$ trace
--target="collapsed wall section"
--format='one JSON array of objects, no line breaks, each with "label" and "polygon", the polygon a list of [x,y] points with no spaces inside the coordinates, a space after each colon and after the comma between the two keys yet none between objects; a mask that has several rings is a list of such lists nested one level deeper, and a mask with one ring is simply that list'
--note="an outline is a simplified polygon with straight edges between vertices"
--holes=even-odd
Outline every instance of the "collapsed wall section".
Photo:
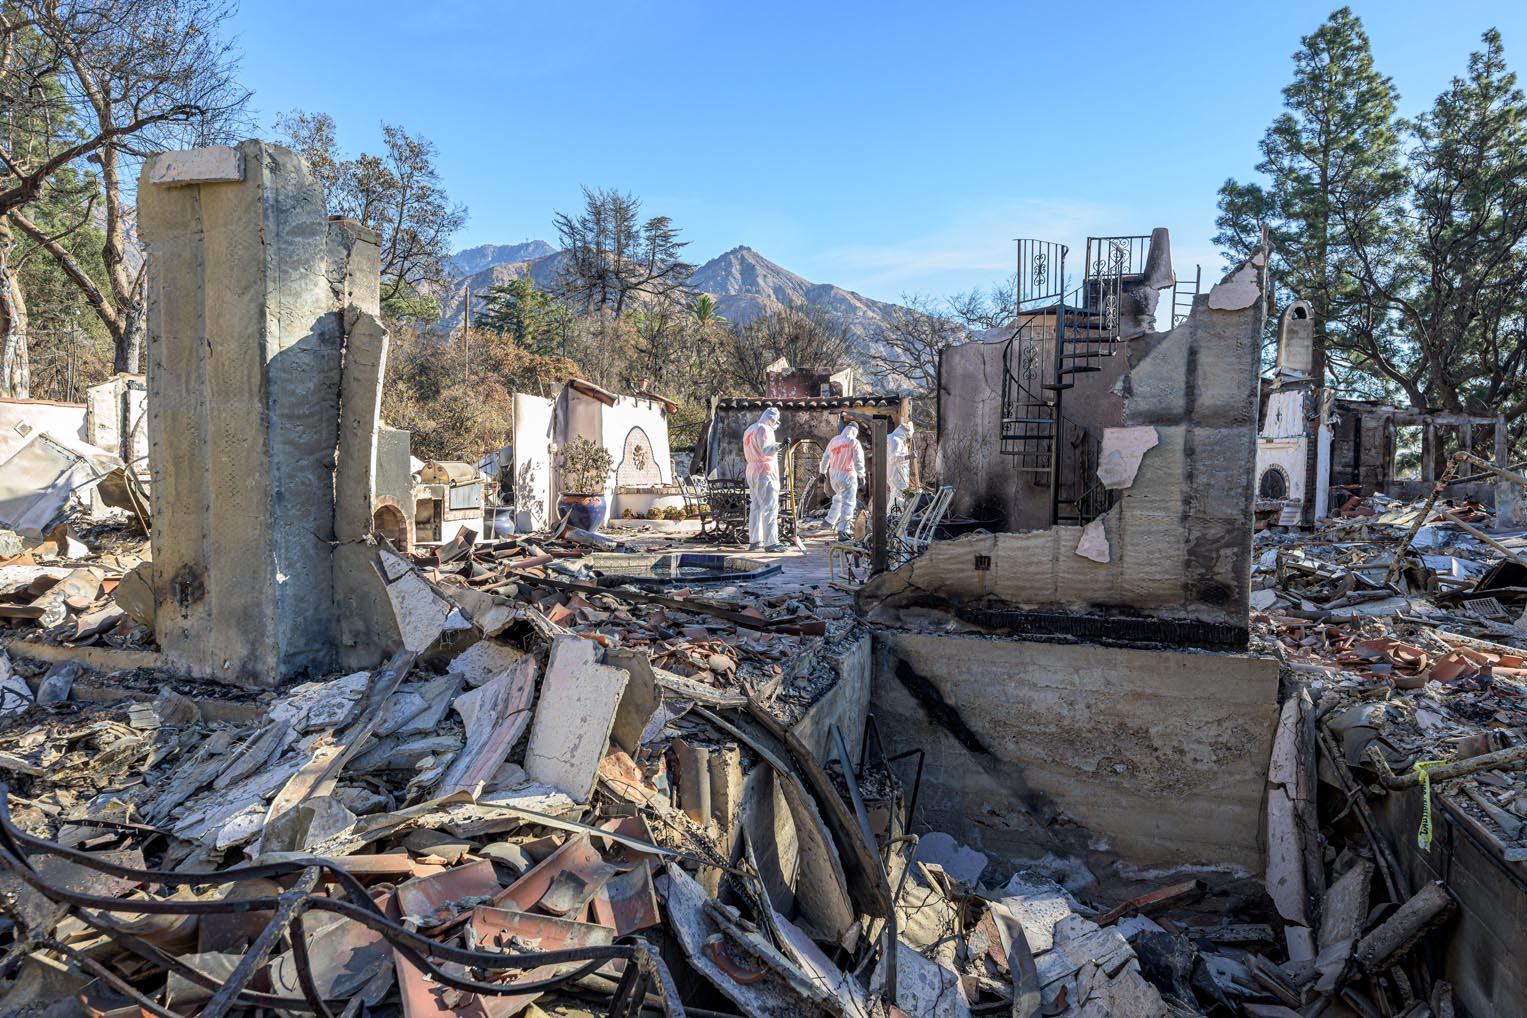
[{"label": "collapsed wall section", "polygon": [[[1126,345],[1128,369],[1114,386],[1123,401],[1122,427],[1103,429],[1098,477],[1120,496],[1111,511],[1085,527],[1061,526],[1016,533],[978,534],[933,544],[923,555],[872,579],[859,594],[861,607],[875,620],[894,625],[902,609],[940,608],[994,631],[1046,632],[1214,647],[1246,646],[1259,356],[1264,310],[1266,251],[1261,249],[1196,302],[1193,312],[1175,329],[1141,336]],[[952,395],[976,406],[981,393]],[[950,474],[955,485],[980,481]],[[986,385],[1001,386],[1000,378],[985,377]]]}]

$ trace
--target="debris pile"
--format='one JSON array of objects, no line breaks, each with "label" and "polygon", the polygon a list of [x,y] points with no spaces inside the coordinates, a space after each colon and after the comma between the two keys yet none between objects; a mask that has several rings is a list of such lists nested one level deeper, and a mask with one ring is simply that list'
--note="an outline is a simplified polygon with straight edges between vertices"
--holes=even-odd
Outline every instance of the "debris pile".
[{"label": "debris pile", "polygon": [[146,535],[134,524],[103,526],[88,534],[97,546],[93,548],[61,521],[39,541],[8,543],[0,538],[0,626],[27,631],[46,642],[84,646],[98,643],[119,647],[140,647],[152,644],[152,605],[143,576],[135,571],[148,555]]},{"label": "debris pile", "polygon": [[[1506,865],[1527,860],[1527,648],[1522,609],[1527,606],[1527,539],[1496,530],[1490,513],[1478,503],[1403,503],[1377,495],[1350,501],[1311,534],[1259,534],[1261,590],[1253,593],[1255,638],[1283,661],[1291,686],[1270,771],[1268,888],[1288,924],[1291,965],[1300,972],[1299,999],[1305,1005],[1340,1003],[1360,1014],[1452,1015],[1451,991],[1419,946],[1458,911],[1456,897],[1444,883],[1418,880],[1408,858],[1431,853],[1434,808]],[[1399,832],[1377,811],[1385,796],[1419,796],[1417,827]]]},{"label": "debris pile", "polygon": [[[325,1014],[395,1006],[410,1018],[450,1012],[507,1017],[556,1007],[599,1012],[720,1010],[749,1015],[969,1015],[996,1005],[1029,1015],[1161,1015],[1194,1011],[1162,1000],[1125,936],[1173,928],[1088,907],[1039,877],[1017,878],[997,892],[954,878],[937,863],[911,860],[914,795],[867,739],[856,760],[834,724],[828,767],[793,727],[836,680],[832,647],[852,640],[861,623],[807,592],[746,603],[680,589],[661,594],[598,586],[565,544],[470,543],[415,565],[383,549],[382,568],[450,609],[430,615],[432,632],[381,668],[307,683],[230,706],[170,681],[154,697],[90,705],[68,697],[79,666],[4,662],[0,765],[10,784],[1,853],[15,959],[5,1008],[73,996],[94,1012],[209,1013],[259,1006]],[[400,625],[418,627],[417,597],[398,596]],[[141,688],[155,676],[121,674],[114,685]]]},{"label": "debris pile", "polygon": [[1440,794],[1460,797],[1460,806],[1479,820],[1509,857],[1527,854],[1521,838],[1527,819],[1527,777],[1510,765],[1527,758],[1527,629],[1519,623],[1527,601],[1527,588],[1516,579],[1527,570],[1511,558],[1527,548],[1527,538],[1501,535],[1486,541],[1461,529],[1458,523],[1489,523],[1489,514],[1476,503],[1443,508],[1444,517],[1427,516],[1426,506],[1399,505],[1376,495],[1308,538],[1268,548],[1261,562],[1275,584],[1262,592],[1274,599],[1255,620],[1267,646],[1321,696],[1323,724],[1349,749],[1350,762],[1384,778],[1380,767],[1414,775],[1415,765],[1473,760],[1468,766],[1435,772],[1432,785]]}]

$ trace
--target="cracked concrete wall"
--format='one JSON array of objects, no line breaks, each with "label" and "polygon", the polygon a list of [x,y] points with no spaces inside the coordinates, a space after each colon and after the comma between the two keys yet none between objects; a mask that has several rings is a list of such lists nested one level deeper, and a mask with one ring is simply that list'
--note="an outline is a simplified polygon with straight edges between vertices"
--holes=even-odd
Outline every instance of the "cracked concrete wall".
[{"label": "cracked concrete wall", "polygon": [[[139,230],[148,247],[148,365],[150,461],[154,515],[153,570],[159,640],[166,664],[196,676],[264,687],[305,672],[324,672],[338,666],[339,601],[333,551],[338,541],[361,541],[369,531],[370,490],[374,483],[375,413],[387,338],[374,317],[378,308],[377,237],[357,224],[328,218],[321,188],[296,153],[282,147],[249,140],[236,147],[220,146],[159,155],[145,164],[139,190]],[[349,359],[352,420],[341,430],[341,392]],[[342,508],[336,516],[336,456],[343,454]]]},{"label": "cracked concrete wall", "polygon": [[1253,874],[1263,871],[1267,763],[1277,718],[1278,662],[1249,656],[1029,642],[1008,638],[876,630],[872,707],[889,754],[921,747],[926,755],[917,830],[943,830],[1000,861],[1038,860],[1049,854],[1080,858],[1102,879],[1120,861],[1139,868],[1226,867]]},{"label": "cracked concrete wall", "polygon": [[[1107,540],[1107,562],[1077,555],[1083,528],[1066,526],[1017,533],[979,534],[935,543],[920,557],[874,578],[859,593],[860,606],[881,622],[894,622],[902,609],[986,607],[1137,617],[1222,627],[1224,635],[1213,642],[1245,645],[1248,609],[1260,340],[1263,324],[1267,251],[1261,249],[1196,302],[1193,312],[1177,328],[1132,339],[1116,358],[1128,367],[1116,385],[1123,402],[1122,426],[1154,429],[1159,442],[1144,453],[1133,481],[1100,522]],[[989,454],[995,458],[1001,381],[999,346],[996,373],[958,393],[961,406],[974,408],[969,427],[990,429]],[[952,474],[946,458],[942,470],[957,485],[981,485],[986,469],[977,464]]]}]

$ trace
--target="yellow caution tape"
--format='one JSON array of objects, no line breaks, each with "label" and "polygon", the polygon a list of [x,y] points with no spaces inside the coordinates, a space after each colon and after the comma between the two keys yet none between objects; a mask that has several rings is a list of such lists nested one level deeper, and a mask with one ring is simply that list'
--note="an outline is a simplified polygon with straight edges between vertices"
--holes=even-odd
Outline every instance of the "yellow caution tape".
[{"label": "yellow caution tape", "polygon": [[1414,763],[1414,770],[1419,774],[1423,797],[1422,816],[1417,835],[1418,846],[1424,851],[1429,852],[1433,835],[1429,768],[1447,762],[1439,760],[1422,760]]}]

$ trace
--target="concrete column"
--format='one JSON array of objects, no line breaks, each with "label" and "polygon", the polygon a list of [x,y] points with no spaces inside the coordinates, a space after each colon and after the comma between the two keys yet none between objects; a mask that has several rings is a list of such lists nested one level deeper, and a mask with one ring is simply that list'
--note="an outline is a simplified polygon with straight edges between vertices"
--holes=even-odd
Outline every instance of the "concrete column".
[{"label": "concrete column", "polygon": [[1493,433],[1494,443],[1494,457],[1496,465],[1505,468],[1509,468],[1509,436],[1504,416],[1496,416]]},{"label": "concrete column", "polygon": [[[195,675],[250,686],[269,686],[305,672],[324,673],[339,664],[335,586],[336,448],[341,446],[341,392],[348,320],[376,312],[376,236],[354,224],[328,219],[320,186],[297,155],[281,146],[251,142],[162,154],[146,163],[139,184],[139,230],[148,247],[148,396],[153,492],[153,567],[158,637],[167,666]],[[347,473],[346,483],[350,521],[369,511],[377,382],[357,378],[343,453],[368,460]],[[386,339],[372,318],[358,364],[378,380]],[[363,539],[351,525],[344,538]]]}]

